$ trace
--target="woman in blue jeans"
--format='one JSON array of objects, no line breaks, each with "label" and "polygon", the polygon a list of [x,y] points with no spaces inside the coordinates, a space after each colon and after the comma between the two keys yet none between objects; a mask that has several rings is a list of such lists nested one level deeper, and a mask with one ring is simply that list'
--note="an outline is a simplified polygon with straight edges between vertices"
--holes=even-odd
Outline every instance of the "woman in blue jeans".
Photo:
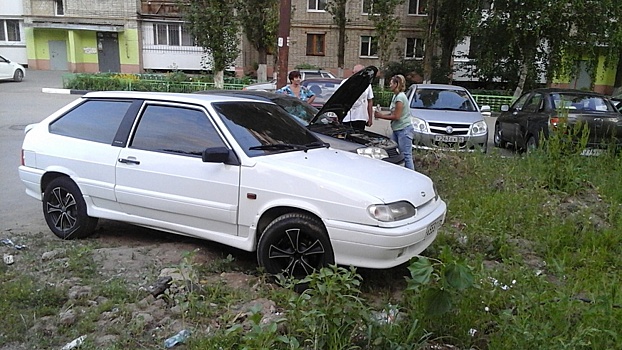
[{"label": "woman in blue jeans", "polygon": [[407,98],[404,92],[405,88],[405,79],[403,75],[394,75],[390,81],[390,88],[394,94],[390,106],[390,114],[384,114],[378,111],[374,111],[374,118],[390,120],[393,133],[391,137],[398,145],[399,150],[404,155],[405,167],[414,170],[414,162],[412,154],[412,143],[414,135],[414,129],[411,122],[411,117]]}]

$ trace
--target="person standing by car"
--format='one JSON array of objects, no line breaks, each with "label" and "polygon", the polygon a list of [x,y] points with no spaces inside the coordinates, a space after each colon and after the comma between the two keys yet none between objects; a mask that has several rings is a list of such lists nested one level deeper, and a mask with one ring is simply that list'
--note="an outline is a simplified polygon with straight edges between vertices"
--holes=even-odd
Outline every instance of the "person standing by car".
[{"label": "person standing by car", "polygon": [[[370,127],[373,123],[373,99],[374,97],[373,90],[370,84],[365,91],[356,101],[344,118],[342,124],[350,126],[356,130],[364,130],[366,126]],[[365,68],[363,65],[358,64],[353,67],[352,73],[353,75]]]},{"label": "person standing by car", "polygon": [[414,162],[412,154],[412,145],[414,134],[414,129],[412,125],[410,111],[408,107],[408,100],[405,94],[405,79],[403,75],[394,75],[390,81],[390,88],[394,94],[390,106],[390,114],[385,114],[376,110],[374,113],[375,118],[381,119],[390,120],[393,133],[391,138],[398,143],[399,150],[403,153],[405,163],[405,167],[414,170]]},{"label": "person standing by car", "polygon": [[299,98],[301,100],[311,104],[315,98],[315,94],[307,88],[301,85],[301,73],[296,70],[290,72],[288,76],[290,84],[276,90],[277,93],[285,94]]}]

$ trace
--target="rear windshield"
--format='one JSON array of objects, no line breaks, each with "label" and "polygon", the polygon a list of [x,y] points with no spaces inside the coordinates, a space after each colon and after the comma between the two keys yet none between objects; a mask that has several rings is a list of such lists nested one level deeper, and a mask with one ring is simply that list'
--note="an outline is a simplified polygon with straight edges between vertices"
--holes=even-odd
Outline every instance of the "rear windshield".
[{"label": "rear windshield", "polygon": [[587,95],[576,93],[555,93],[551,95],[553,107],[556,109],[562,109],[566,108],[570,111],[594,111],[611,112],[615,111],[614,107],[605,99],[599,96]]}]

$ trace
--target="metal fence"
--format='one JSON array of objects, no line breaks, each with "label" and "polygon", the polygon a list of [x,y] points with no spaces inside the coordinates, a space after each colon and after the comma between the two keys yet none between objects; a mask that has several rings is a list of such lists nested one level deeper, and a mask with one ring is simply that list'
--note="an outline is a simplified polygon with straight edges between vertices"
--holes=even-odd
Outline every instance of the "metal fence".
[{"label": "metal fence", "polygon": [[484,105],[490,105],[492,112],[500,112],[500,107],[503,105],[510,105],[513,101],[513,96],[506,96],[484,95],[473,95],[473,96],[480,107]]}]

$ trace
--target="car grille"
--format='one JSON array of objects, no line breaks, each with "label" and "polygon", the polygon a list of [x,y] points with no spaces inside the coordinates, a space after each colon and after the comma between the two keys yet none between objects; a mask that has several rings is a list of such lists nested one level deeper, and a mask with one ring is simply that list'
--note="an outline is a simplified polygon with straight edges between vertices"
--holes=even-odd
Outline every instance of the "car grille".
[{"label": "car grille", "polygon": [[429,122],[430,132],[434,134],[448,135],[453,136],[464,136],[468,135],[471,124],[449,123],[441,123]]}]

